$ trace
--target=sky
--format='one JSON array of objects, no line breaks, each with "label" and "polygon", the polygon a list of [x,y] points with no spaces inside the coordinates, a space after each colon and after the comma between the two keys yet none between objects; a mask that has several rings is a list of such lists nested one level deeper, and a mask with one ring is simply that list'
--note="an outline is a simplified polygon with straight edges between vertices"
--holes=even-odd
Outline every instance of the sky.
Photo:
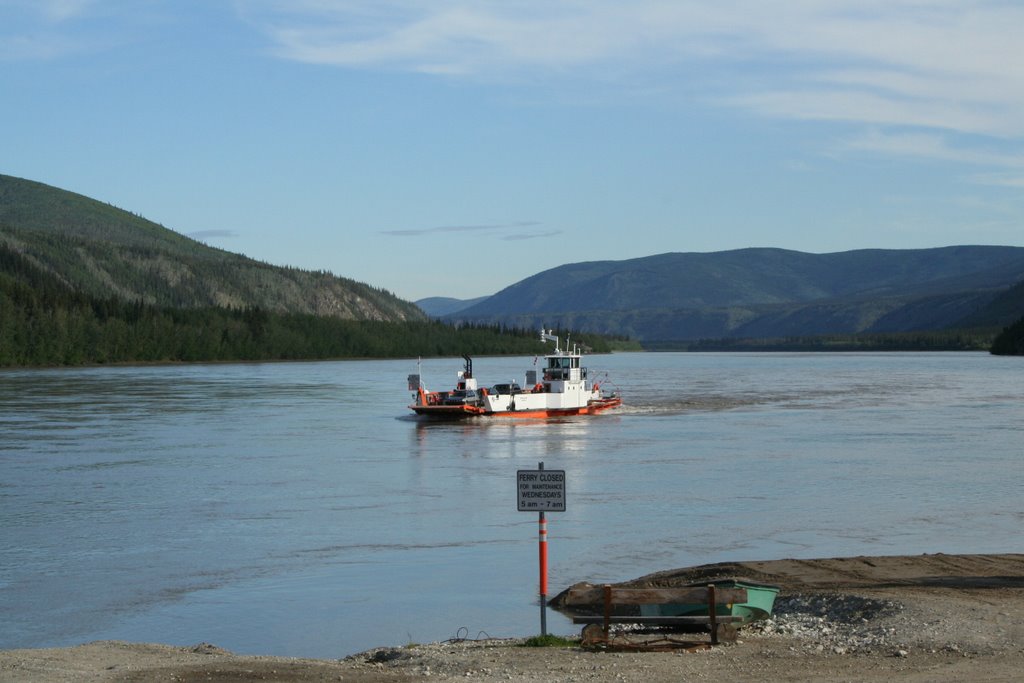
[{"label": "sky", "polygon": [[335,0],[0,0],[0,173],[35,180],[105,201],[216,247],[279,265],[326,271],[370,284],[411,300],[434,296],[465,298],[489,295],[533,274],[567,263],[762,246],[823,253],[869,248],[924,248],[962,244],[1024,245],[1024,4],[1013,0]]}]

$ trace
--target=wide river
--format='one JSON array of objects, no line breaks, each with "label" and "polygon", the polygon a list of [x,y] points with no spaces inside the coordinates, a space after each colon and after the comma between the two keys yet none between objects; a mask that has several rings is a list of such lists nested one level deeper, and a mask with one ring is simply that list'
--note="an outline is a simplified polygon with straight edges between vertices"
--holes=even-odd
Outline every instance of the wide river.
[{"label": "wide river", "polygon": [[[883,554],[1022,552],[1024,542],[1024,360],[977,353],[767,354],[645,354],[589,356],[590,376],[608,377],[626,398],[622,409],[600,416],[548,421],[476,421],[457,424],[422,423],[407,415],[406,375],[417,370],[415,360],[0,371],[0,648],[60,646],[107,639],[192,645],[204,641],[238,652],[334,658],[375,646],[468,637],[539,634],[537,514],[516,511],[517,469],[565,469],[567,511],[548,514],[551,595],[577,581],[619,581],[659,570],[717,561]],[[519,380],[534,358],[476,358],[475,371],[482,385]],[[460,359],[424,360],[423,377],[431,389],[452,387]],[[566,617],[548,611],[548,629],[556,633],[576,632]]]}]

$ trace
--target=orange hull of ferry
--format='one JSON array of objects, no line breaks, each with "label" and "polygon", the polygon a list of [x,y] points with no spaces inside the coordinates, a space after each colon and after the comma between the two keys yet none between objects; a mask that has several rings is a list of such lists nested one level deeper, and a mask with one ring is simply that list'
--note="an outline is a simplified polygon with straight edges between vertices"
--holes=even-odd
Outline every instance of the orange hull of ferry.
[{"label": "orange hull of ferry", "polygon": [[590,401],[587,405],[576,408],[511,411],[489,412],[479,406],[459,405],[409,405],[411,409],[419,415],[442,418],[457,419],[480,416],[525,419],[538,419],[593,414],[597,414],[621,405],[621,398],[617,397]]}]

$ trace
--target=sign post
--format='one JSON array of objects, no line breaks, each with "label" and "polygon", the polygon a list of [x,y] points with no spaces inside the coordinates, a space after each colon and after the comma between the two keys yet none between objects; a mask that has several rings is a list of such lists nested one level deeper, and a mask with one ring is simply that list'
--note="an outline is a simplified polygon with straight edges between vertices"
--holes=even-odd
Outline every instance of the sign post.
[{"label": "sign post", "polygon": [[565,470],[544,470],[544,462],[538,462],[538,470],[518,470],[517,478],[518,511],[537,511],[539,515],[539,530],[538,543],[540,582],[540,603],[541,635],[547,635],[546,620],[546,603],[548,584],[548,561],[546,511],[565,511]]}]

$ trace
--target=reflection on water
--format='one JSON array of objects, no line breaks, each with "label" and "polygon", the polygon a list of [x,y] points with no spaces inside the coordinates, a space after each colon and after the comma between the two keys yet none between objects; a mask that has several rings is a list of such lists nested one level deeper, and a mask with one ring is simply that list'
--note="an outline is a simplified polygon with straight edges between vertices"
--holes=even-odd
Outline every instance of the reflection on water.
[{"label": "reflection on water", "polygon": [[[588,425],[595,419],[586,415],[545,420],[509,418],[485,418],[477,417],[458,421],[432,420],[428,418],[413,418],[414,428],[410,433],[412,439],[411,452],[421,457],[454,453],[469,457],[502,458],[545,458],[585,451],[588,441]],[[613,420],[615,417],[601,416]]]},{"label": "reflection on water", "polygon": [[[548,515],[553,590],[579,580],[621,580],[656,570],[713,561],[864,554],[1019,551],[1024,395],[1019,364],[979,354],[626,354],[588,358],[591,374],[609,372],[626,403],[613,413],[548,421],[477,419],[454,423],[422,421],[408,413],[405,377],[415,366],[409,361],[185,366],[0,372],[0,647],[65,645],[103,638],[194,644],[202,639],[236,651],[332,657],[377,645],[451,638],[460,627],[501,635],[536,633],[536,517],[516,511],[514,472],[544,464],[567,472],[567,511]],[[530,359],[477,359],[478,376],[517,378]],[[443,358],[422,363],[426,377],[453,377],[462,361]],[[560,616],[550,615],[553,630],[573,630]]]}]

